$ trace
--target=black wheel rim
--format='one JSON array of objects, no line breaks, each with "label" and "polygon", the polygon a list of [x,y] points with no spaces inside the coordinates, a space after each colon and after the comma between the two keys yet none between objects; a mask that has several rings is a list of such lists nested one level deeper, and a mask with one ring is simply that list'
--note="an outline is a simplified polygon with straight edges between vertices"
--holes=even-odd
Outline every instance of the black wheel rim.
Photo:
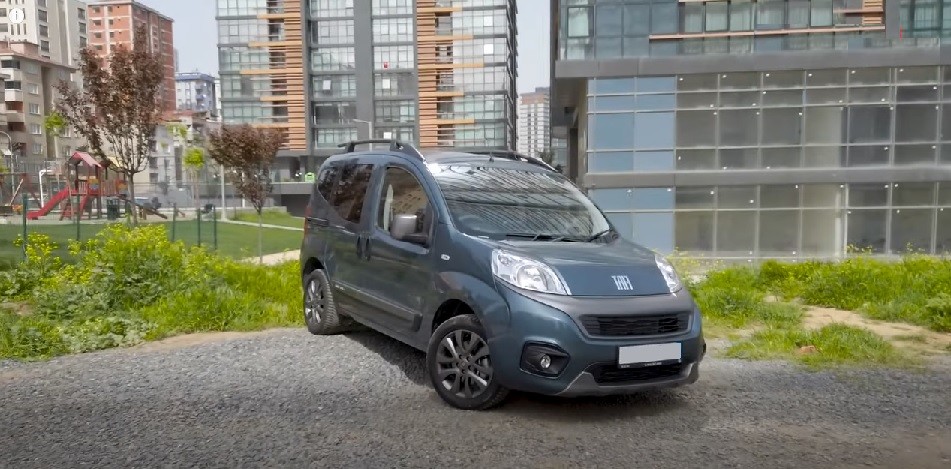
[{"label": "black wheel rim", "polygon": [[320,323],[322,315],[326,306],[326,297],[323,288],[316,280],[309,281],[305,290],[305,315],[307,319],[315,323]]},{"label": "black wheel rim", "polygon": [[442,339],[437,350],[436,362],[437,366],[436,374],[439,384],[447,391],[460,398],[471,399],[479,397],[486,392],[492,380],[493,373],[487,343],[477,334],[468,330],[456,330]]}]

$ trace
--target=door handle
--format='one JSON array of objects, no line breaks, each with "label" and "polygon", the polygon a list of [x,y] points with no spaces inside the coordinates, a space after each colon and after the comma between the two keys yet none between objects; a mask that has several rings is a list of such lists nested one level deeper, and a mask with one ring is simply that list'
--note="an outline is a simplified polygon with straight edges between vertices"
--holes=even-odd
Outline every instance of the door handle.
[{"label": "door handle", "polygon": [[363,255],[366,260],[370,260],[371,256],[371,246],[370,239],[371,238],[367,237],[364,242]]},{"label": "door handle", "polygon": [[358,259],[362,259],[363,257],[363,236],[359,234],[356,238],[356,254]]}]

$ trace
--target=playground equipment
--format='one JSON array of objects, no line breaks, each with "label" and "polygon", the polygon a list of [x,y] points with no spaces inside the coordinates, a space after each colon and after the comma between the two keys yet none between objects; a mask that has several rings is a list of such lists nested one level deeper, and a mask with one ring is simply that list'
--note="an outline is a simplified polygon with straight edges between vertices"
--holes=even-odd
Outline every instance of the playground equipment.
[{"label": "playground equipment", "polygon": [[168,219],[165,215],[152,208],[128,199],[128,184],[123,175],[114,171],[110,173],[108,164],[102,164],[86,152],[75,151],[66,163],[75,167],[75,177],[70,185],[56,193],[38,210],[28,212],[28,219],[36,220],[48,214],[61,204],[60,220],[71,218],[77,214],[87,213],[87,219],[92,219],[92,207],[94,203],[101,214],[102,207],[102,197],[113,197],[131,204],[136,207],[142,212],[152,214],[164,219]]},{"label": "playground equipment", "polygon": [[[73,153],[66,164],[75,166],[75,176],[72,182],[65,188],[57,192],[38,210],[28,212],[28,219],[36,220],[48,214],[54,209],[62,204],[60,219],[71,218],[77,213],[87,212],[87,218],[92,218],[92,202],[97,203],[101,209],[101,197],[115,195],[115,189],[116,179],[110,179],[108,169],[106,168],[87,153],[78,151]],[[81,167],[85,171],[80,171]]]},{"label": "playground equipment", "polygon": [[[36,195],[35,186],[31,181],[28,173],[0,173],[0,216],[20,213],[27,208],[21,206],[20,194],[24,192],[32,196],[37,205],[41,204],[41,199]],[[4,192],[7,185],[6,180],[9,178],[20,179],[15,188],[9,196]]]}]

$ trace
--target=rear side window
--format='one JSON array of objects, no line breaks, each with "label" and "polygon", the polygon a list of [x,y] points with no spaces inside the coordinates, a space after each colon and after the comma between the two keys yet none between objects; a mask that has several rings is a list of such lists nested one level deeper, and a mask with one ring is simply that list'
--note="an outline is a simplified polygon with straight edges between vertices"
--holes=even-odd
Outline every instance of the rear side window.
[{"label": "rear side window", "polygon": [[319,174],[316,182],[317,190],[326,201],[331,201],[332,192],[336,178],[340,170],[339,166],[329,166],[322,169]]},{"label": "rear side window", "polygon": [[365,197],[371,180],[373,165],[369,164],[347,164],[340,169],[341,173],[339,182],[333,187],[331,203],[340,217],[352,223],[360,223]]}]

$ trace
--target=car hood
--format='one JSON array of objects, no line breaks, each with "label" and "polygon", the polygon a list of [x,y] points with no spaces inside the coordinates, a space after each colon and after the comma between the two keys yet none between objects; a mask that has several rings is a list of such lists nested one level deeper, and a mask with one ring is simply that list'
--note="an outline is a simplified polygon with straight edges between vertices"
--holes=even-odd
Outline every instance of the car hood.
[{"label": "car hood", "polygon": [[621,238],[609,243],[560,242],[540,241],[498,241],[496,246],[524,256],[536,259],[545,263],[555,270],[564,280],[572,296],[637,296],[669,294],[669,289],[663,275],[656,263],[654,252]]}]

